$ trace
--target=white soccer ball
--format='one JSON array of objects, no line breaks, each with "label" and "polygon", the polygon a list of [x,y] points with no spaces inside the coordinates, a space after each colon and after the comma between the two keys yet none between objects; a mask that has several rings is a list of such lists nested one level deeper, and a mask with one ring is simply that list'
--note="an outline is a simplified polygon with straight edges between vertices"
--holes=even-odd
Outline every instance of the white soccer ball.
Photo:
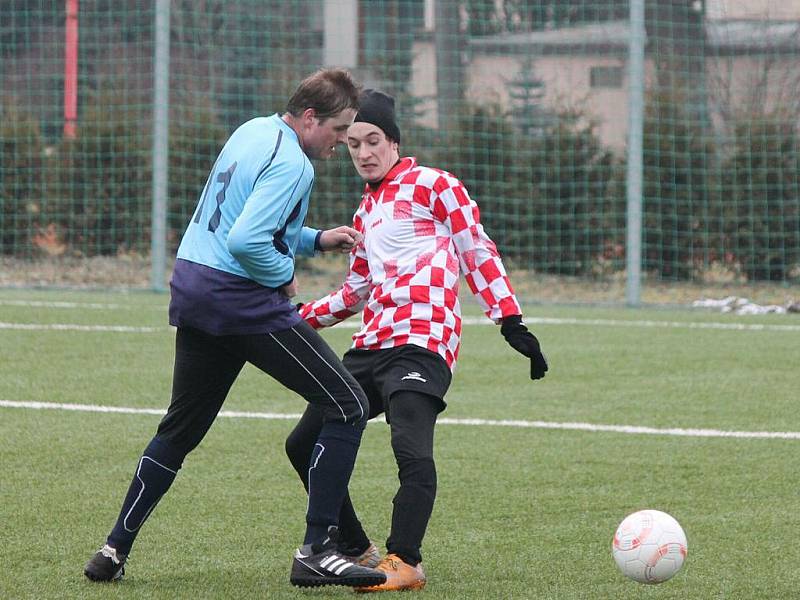
[{"label": "white soccer ball", "polygon": [[657,510],[642,510],[629,515],[621,522],[614,535],[612,546],[612,551],[615,562],[623,574],[638,582],[652,584],[664,582],[672,577],[681,569],[687,554],[687,540],[684,532],[678,521],[668,514]]}]

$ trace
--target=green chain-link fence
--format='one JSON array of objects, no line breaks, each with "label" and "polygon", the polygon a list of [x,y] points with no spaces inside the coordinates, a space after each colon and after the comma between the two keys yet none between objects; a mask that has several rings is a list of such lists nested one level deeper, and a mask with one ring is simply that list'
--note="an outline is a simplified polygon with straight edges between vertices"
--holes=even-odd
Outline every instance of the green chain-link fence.
[{"label": "green chain-link fence", "polygon": [[[667,287],[750,285],[795,295],[800,284],[800,189],[798,185],[798,120],[800,109],[800,2],[794,0],[641,0],[646,40],[641,81],[631,81],[631,0],[295,0],[65,0],[6,0],[0,25],[0,259],[5,270],[46,262],[67,266],[101,257],[122,262],[136,256],[148,264],[152,246],[153,129],[157,10],[168,7],[169,92],[165,256],[171,258],[219,148],[233,128],[251,117],[280,111],[298,80],[322,65],[348,66],[366,86],[383,88],[397,97],[404,153],[459,176],[480,205],[483,221],[527,295],[567,300],[597,299],[592,290],[607,289],[602,299],[622,301],[629,264],[628,153],[632,126],[639,128],[641,199],[640,265],[645,300],[648,290]],[[308,223],[321,227],[349,222],[362,188],[344,150],[332,162],[320,163]],[[640,107],[630,105],[637,82],[644,90]],[[127,285],[149,286],[148,275]],[[638,108],[643,116],[640,126],[630,117]]]}]

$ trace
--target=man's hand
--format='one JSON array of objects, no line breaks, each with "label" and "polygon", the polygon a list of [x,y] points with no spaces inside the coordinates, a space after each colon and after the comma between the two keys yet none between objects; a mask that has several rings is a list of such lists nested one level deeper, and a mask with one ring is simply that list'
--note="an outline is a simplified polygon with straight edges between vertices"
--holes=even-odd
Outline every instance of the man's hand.
[{"label": "man's hand", "polygon": [[291,298],[297,295],[298,291],[298,286],[296,278],[293,278],[291,282],[279,288],[282,293],[288,298]]},{"label": "man's hand", "polygon": [[342,253],[348,253],[362,241],[362,236],[358,231],[351,227],[345,226],[341,226],[336,228],[323,231],[320,237],[319,242],[320,248],[324,251],[337,250]]},{"label": "man's hand", "polygon": [[545,357],[541,351],[539,343],[537,339],[527,328],[522,322],[522,315],[514,315],[503,318],[501,326],[501,333],[512,348],[531,359],[531,379],[535,380],[543,378],[548,369],[548,365]]}]

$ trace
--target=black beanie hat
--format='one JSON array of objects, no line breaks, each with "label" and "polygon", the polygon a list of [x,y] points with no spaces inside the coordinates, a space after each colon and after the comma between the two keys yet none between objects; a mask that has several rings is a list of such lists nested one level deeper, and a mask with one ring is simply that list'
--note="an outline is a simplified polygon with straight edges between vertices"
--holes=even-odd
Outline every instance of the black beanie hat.
[{"label": "black beanie hat", "polygon": [[400,131],[396,123],[395,118],[394,98],[382,92],[372,89],[364,89],[359,98],[359,110],[355,118],[354,122],[364,122],[372,124],[380,128],[393,141],[400,143]]}]

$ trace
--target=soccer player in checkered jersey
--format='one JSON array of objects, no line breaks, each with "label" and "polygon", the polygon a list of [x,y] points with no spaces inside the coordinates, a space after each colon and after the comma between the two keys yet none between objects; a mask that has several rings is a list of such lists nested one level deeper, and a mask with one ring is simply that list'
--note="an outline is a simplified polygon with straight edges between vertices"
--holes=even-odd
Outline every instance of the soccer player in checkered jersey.
[{"label": "soccer player in checkered jersey", "polygon": [[[501,333],[513,348],[530,359],[531,379],[543,378],[548,367],[536,337],[523,325],[520,307],[494,244],[481,227],[478,208],[461,182],[450,173],[417,164],[415,158],[399,156],[400,132],[395,120],[394,99],[373,89],[361,94],[359,112],[346,137],[353,164],[367,185],[352,223],[364,238],[351,252],[349,272],[342,287],[325,297],[299,307],[301,316],[314,328],[330,326],[361,311],[362,327],[353,337],[354,343],[342,362],[366,392],[370,405],[370,418],[385,412],[391,431],[391,442],[398,466],[400,485],[394,498],[391,531],[386,543],[387,553],[377,568],[388,575],[385,584],[357,589],[365,592],[423,588],[426,582],[420,549],[434,503],[437,481],[433,455],[434,428],[438,414],[446,407],[444,399],[458,355],[462,323],[458,295],[459,275],[463,273],[470,288],[489,318],[500,325]],[[307,488],[307,466],[324,417],[317,407],[309,405],[285,444],[291,461]],[[377,561],[378,551],[364,532],[347,496],[339,520],[343,552],[371,565]]]},{"label": "soccer player in checkered jersey", "polygon": [[[331,158],[338,143],[342,143],[358,109],[359,88],[345,69],[323,69],[303,80],[289,101],[285,113],[250,120],[236,129],[220,152],[179,247],[171,282],[170,323],[177,328],[171,404],[139,461],[116,522],[105,543],[84,568],[85,575],[93,581],[115,581],[123,576],[126,560],[142,525],[172,484],[187,454],[199,444],[212,424],[238,374],[247,361],[318,407],[322,422],[306,464],[311,480],[303,545],[295,552],[289,581],[298,586],[378,584],[385,581],[385,575],[339,554],[336,526],[369,411],[365,394],[320,335],[301,319],[290,299],[296,292],[294,255],[335,249],[349,251],[360,237],[350,226],[321,231],[304,226],[315,174],[310,159]],[[253,540],[255,555],[259,555],[258,540]]]}]

